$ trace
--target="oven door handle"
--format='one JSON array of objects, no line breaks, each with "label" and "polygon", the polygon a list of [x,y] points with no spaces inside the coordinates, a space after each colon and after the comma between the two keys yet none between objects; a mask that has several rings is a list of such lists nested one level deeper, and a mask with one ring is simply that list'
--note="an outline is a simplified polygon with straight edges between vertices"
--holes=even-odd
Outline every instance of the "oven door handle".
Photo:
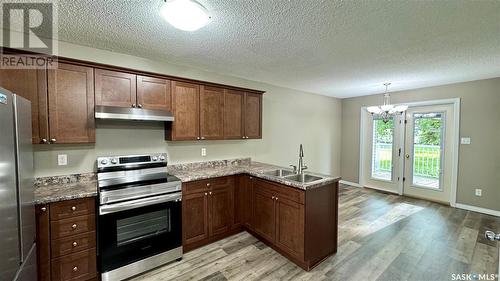
[{"label": "oven door handle", "polygon": [[179,192],[174,194],[168,194],[152,197],[145,198],[124,202],[105,205],[99,207],[99,215],[103,215],[123,211],[142,207],[173,201],[180,201],[182,198],[182,193]]}]

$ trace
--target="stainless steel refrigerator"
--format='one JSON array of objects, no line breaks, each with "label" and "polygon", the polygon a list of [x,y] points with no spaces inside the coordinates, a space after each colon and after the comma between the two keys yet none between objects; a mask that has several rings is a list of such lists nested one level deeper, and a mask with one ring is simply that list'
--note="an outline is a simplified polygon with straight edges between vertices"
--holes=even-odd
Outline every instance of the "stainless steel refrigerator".
[{"label": "stainless steel refrigerator", "polygon": [[36,231],[35,223],[33,175],[33,158],[31,120],[31,102],[0,87],[0,280],[33,281],[37,280],[35,235]]}]

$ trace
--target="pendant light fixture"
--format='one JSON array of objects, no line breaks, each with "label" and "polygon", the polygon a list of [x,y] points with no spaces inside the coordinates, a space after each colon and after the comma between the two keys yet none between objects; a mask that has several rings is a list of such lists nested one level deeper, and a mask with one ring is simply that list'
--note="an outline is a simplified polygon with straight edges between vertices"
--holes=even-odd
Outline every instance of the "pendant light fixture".
[{"label": "pendant light fixture", "polygon": [[211,18],[206,8],[202,5],[194,0],[165,0],[165,2],[162,6],[160,11],[163,18],[170,24],[176,28],[181,30],[188,31],[194,31],[199,29],[208,24]]},{"label": "pendant light fixture", "polygon": [[406,105],[396,105],[390,104],[390,96],[388,92],[388,86],[392,84],[390,83],[384,83],[385,89],[385,93],[383,99],[383,105],[377,106],[371,106],[366,108],[367,111],[373,115],[377,115],[381,117],[384,123],[387,123],[392,117],[405,111],[409,107]]}]

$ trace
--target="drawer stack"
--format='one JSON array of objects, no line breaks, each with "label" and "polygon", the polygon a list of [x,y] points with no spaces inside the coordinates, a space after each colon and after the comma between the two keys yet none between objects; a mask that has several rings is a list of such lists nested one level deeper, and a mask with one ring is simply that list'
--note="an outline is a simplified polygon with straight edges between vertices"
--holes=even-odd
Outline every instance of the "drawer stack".
[{"label": "drawer stack", "polygon": [[85,198],[58,202],[45,205],[41,205],[37,206],[39,236],[37,237],[39,248],[39,279],[56,281],[63,280],[91,280],[97,277],[96,258],[96,227],[95,202],[94,198]]}]

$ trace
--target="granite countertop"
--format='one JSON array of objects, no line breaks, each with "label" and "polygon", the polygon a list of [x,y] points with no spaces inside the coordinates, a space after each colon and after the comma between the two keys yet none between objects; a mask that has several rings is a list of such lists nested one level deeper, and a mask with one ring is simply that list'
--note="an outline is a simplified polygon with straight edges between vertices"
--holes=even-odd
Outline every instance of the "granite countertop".
[{"label": "granite countertop", "polygon": [[[340,177],[331,176],[322,174],[314,173],[308,171],[307,174],[319,176],[323,177],[323,179],[307,183],[302,183],[264,174],[266,172],[278,169],[287,169],[282,167],[274,165],[252,161],[248,158],[241,158],[243,159],[222,160],[169,165],[168,172],[177,177],[183,182],[187,182],[218,177],[242,174],[248,174],[255,177],[279,183],[303,190],[307,190],[334,182],[339,181]],[[80,174],[39,178],[35,180],[35,193],[34,204],[43,204],[73,199],[97,196],[97,185],[95,172],[94,173]]]},{"label": "granite countertop", "polygon": [[213,166],[201,165],[201,167],[196,167],[192,164],[188,164],[187,167],[180,164],[169,167],[169,173],[176,176],[183,182],[187,182],[211,178],[218,177],[227,176],[245,173],[255,177],[260,178],[290,186],[296,188],[304,190],[310,189],[328,184],[340,180],[340,177],[336,177],[317,173],[307,172],[307,174],[323,177],[323,179],[317,181],[306,183],[302,183],[265,174],[266,172],[278,169],[288,169],[279,166],[252,161],[244,161],[238,165],[215,165]]},{"label": "granite countertop", "polygon": [[38,178],[35,181],[34,204],[43,204],[67,200],[81,198],[97,196],[97,185],[95,173],[87,173],[85,174],[80,174],[57,176]]}]

